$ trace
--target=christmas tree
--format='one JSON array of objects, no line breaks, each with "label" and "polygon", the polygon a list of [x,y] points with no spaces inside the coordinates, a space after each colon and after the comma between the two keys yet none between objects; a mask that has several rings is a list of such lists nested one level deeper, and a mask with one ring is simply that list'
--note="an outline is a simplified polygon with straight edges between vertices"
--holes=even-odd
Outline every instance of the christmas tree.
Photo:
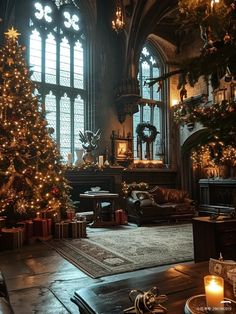
[{"label": "christmas tree", "polygon": [[30,79],[30,72],[24,59],[25,47],[21,46],[18,42],[19,33],[12,27],[5,34],[5,44],[0,51],[0,161],[0,214],[4,214],[12,220],[16,220],[21,217],[28,216],[34,217],[36,213],[49,212],[54,214],[63,215],[72,208],[72,204],[69,193],[70,189],[68,183],[63,174],[64,168],[58,148],[51,137],[47,125],[45,118],[45,113],[44,106],[40,104],[38,98],[33,94],[36,86]]}]

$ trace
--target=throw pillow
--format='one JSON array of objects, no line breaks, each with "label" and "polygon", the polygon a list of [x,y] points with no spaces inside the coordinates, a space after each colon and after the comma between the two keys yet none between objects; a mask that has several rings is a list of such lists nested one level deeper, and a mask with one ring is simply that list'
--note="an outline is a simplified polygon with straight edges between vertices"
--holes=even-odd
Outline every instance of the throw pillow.
[{"label": "throw pillow", "polygon": [[162,188],[161,188],[157,186],[158,187],[156,187],[149,191],[152,196],[153,197],[155,202],[158,204],[162,204],[166,203],[165,195]]},{"label": "throw pillow", "polygon": [[145,191],[133,190],[135,191],[132,191],[131,195],[134,199],[138,200],[151,199],[152,197],[152,196],[149,192]]}]

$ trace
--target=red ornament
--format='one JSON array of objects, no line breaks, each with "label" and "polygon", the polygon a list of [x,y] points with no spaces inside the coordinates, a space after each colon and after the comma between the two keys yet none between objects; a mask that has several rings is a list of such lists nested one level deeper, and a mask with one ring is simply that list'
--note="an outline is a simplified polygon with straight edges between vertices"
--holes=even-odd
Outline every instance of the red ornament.
[{"label": "red ornament", "polygon": [[59,191],[58,187],[54,186],[53,188],[52,186],[51,192],[53,195],[58,196],[60,191]]}]

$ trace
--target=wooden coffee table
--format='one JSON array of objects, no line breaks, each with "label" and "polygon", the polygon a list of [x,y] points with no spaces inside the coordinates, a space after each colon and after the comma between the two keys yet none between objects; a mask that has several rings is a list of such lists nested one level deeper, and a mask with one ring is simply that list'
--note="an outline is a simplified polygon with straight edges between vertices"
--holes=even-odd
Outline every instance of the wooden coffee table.
[{"label": "wooden coffee table", "polygon": [[[118,198],[119,198],[119,194],[113,193],[97,193],[91,194],[93,193],[85,194],[80,194],[80,198],[87,199],[89,199],[93,201],[94,220],[90,226],[93,227],[103,227],[116,225],[114,214],[115,208],[115,203]],[[109,215],[110,217],[109,221],[104,221],[102,220],[101,209],[101,203],[103,202],[107,202],[111,203]]]},{"label": "wooden coffee table", "polygon": [[[122,314],[124,310],[132,305],[128,296],[129,292],[133,289],[141,289],[142,291],[146,291],[155,286],[159,287],[161,294],[167,294],[168,300],[163,304],[168,310],[168,314],[183,314],[186,300],[195,295],[204,294],[204,286],[203,279],[205,275],[209,274],[208,269],[208,262],[200,262],[202,263],[178,265],[163,272],[158,272],[113,282],[108,283],[96,284],[90,287],[79,289],[81,290],[76,291],[72,300],[78,307],[81,314]],[[225,282],[225,297],[235,300],[232,287],[229,283]]]}]

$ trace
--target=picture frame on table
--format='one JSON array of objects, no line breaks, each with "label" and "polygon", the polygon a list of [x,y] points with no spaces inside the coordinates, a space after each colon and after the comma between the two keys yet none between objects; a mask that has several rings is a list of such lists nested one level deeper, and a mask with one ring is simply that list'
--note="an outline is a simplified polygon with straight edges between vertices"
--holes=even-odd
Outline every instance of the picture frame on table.
[{"label": "picture frame on table", "polygon": [[120,161],[125,160],[126,160],[129,152],[129,141],[125,139],[115,139],[115,159]]}]

